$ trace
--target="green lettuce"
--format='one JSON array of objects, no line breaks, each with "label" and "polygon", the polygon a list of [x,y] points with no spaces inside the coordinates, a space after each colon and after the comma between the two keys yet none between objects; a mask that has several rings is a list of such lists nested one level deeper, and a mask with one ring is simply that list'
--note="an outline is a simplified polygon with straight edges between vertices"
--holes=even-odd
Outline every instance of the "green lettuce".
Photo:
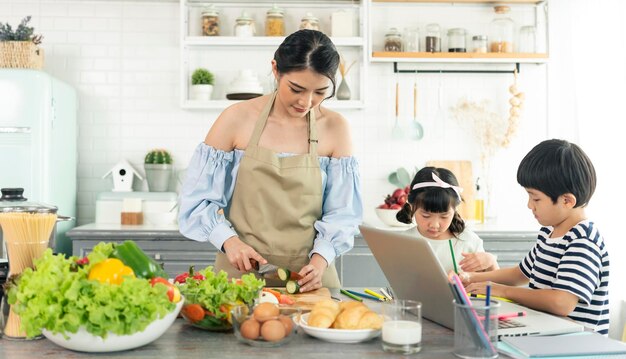
[{"label": "green lettuce", "polygon": [[34,262],[36,270],[28,268],[18,277],[8,291],[8,302],[13,305],[13,309],[21,318],[22,327],[29,338],[40,335],[43,328],[55,333],[76,333],[82,325],[89,333],[106,338],[107,334],[127,335],[142,331],[154,320],[163,317],[174,309],[175,304],[170,302],[166,294],[167,290],[166,286],[151,286],[148,280],[137,278],[128,278],[120,285],[113,285],[87,279],[92,266],[107,258],[113,250],[112,243],[99,243],[88,256],[89,264],[82,266],[76,264],[76,257],[66,258],[61,255],[53,255],[50,249],[46,250],[42,257]]}]

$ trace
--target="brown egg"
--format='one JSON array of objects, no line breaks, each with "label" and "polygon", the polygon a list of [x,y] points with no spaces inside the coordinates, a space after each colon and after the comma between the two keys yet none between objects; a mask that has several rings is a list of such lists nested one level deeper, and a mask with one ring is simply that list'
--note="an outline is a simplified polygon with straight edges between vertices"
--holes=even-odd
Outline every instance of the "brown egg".
[{"label": "brown egg", "polygon": [[273,342],[278,341],[285,337],[285,328],[282,322],[275,319],[271,319],[263,323],[261,327],[261,336],[267,341]]},{"label": "brown egg", "polygon": [[271,303],[261,303],[255,308],[253,313],[254,317],[257,321],[262,322],[277,317],[279,314],[279,308],[275,304]]},{"label": "brown egg", "polygon": [[293,326],[293,320],[289,317],[284,315],[280,315],[278,318],[278,320],[280,320],[284,326],[285,328],[286,335],[288,335],[291,333]]},{"label": "brown egg", "polygon": [[260,334],[260,323],[255,320],[256,319],[251,318],[246,320],[241,324],[240,331],[243,338],[254,340],[258,338]]}]

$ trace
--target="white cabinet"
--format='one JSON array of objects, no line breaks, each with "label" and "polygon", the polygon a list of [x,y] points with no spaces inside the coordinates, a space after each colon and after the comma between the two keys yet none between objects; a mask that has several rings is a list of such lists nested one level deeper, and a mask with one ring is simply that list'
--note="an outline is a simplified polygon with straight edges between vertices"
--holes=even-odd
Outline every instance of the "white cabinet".
[{"label": "white cabinet", "polygon": [[[180,0],[181,34],[180,42],[181,64],[180,77],[181,81],[180,94],[181,107],[189,109],[222,109],[235,102],[226,99],[226,92],[229,85],[241,70],[249,69],[259,78],[265,94],[274,90],[274,81],[271,71],[271,62],[275,51],[285,37],[264,37],[266,13],[275,3],[285,10],[285,21],[286,35],[298,30],[302,17],[310,12],[320,19],[321,32],[331,35],[331,14],[341,10],[353,13],[357,28],[355,37],[330,37],[338,50],[348,63],[357,61],[346,78],[352,93],[351,99],[342,101],[332,99],[325,102],[325,106],[338,109],[362,108],[368,56],[366,50],[367,16],[366,1],[327,0],[323,1],[296,1],[292,0],[274,1],[238,1],[204,2],[189,0]],[[207,101],[190,100],[191,75],[196,68],[206,68],[215,75],[215,83],[211,100]],[[220,23],[219,36],[202,36],[202,11],[212,3],[220,12],[219,19]],[[256,37],[234,37],[234,26],[242,11],[246,11],[255,21]],[[337,88],[341,79],[337,73]]]}]

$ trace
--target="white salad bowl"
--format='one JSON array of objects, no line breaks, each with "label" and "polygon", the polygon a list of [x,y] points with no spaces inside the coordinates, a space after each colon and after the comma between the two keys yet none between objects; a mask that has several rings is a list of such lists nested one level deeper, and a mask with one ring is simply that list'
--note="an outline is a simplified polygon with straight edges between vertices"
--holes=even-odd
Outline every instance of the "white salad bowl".
[{"label": "white salad bowl", "polygon": [[106,339],[88,332],[84,327],[80,327],[77,333],[66,333],[67,339],[62,332],[54,334],[46,329],[42,331],[43,335],[49,340],[58,345],[67,349],[83,352],[111,352],[127,350],[137,348],[150,343],[160,337],[170,327],[177,317],[184,303],[184,298],[181,298],[174,310],[163,317],[155,320],[146,327],[143,331],[128,335],[124,335],[108,334]]}]

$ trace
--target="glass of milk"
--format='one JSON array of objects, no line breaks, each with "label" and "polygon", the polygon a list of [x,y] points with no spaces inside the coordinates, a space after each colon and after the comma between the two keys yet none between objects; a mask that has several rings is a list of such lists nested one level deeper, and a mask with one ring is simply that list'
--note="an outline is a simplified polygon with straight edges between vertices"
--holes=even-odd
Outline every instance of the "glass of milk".
[{"label": "glass of milk", "polygon": [[393,302],[385,303],[382,310],[384,321],[382,329],[382,342],[383,350],[390,352],[404,354],[411,354],[419,352],[421,348],[422,331],[421,312],[421,303],[416,301],[408,300],[398,300]]}]

